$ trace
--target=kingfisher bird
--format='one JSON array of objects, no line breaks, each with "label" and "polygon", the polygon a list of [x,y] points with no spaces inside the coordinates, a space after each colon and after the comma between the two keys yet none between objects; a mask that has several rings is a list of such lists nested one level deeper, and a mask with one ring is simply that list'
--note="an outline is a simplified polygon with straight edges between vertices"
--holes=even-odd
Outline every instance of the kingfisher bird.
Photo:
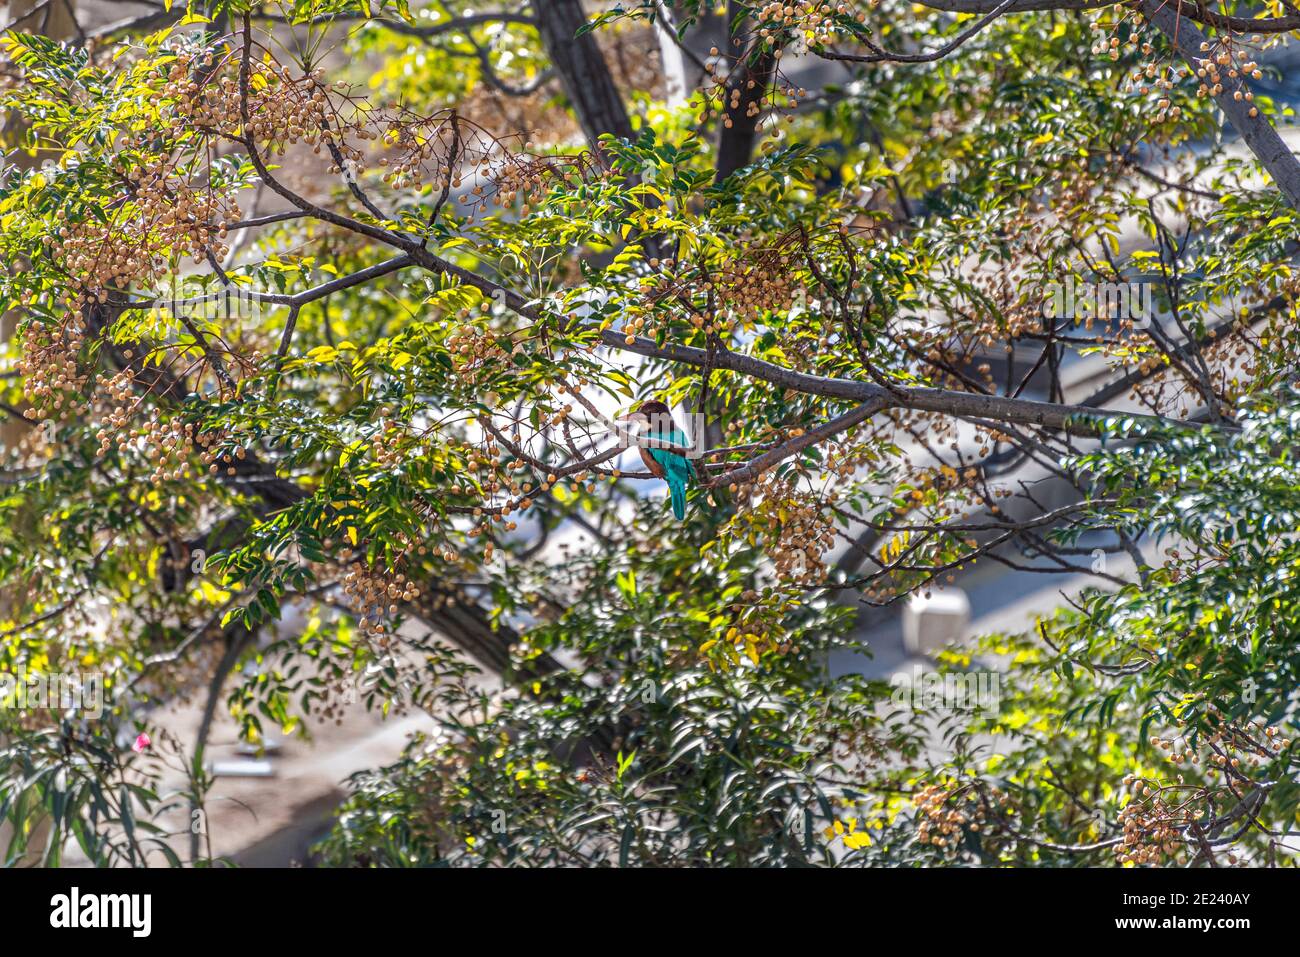
[{"label": "kingfisher bird", "polygon": [[[642,460],[652,474],[666,481],[670,490],[672,510],[678,521],[685,518],[687,484],[692,475],[691,465],[685,456],[661,447],[638,446]],[[670,409],[665,403],[653,400],[644,402],[634,411],[619,420],[640,427],[643,437],[674,444],[685,450],[690,449],[690,441],[674,421]]]}]

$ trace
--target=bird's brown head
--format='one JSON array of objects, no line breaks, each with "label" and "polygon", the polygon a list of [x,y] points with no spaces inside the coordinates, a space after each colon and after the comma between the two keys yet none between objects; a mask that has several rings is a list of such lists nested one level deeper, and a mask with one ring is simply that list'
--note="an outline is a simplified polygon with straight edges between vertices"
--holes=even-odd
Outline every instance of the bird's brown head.
[{"label": "bird's brown head", "polygon": [[653,429],[663,428],[670,429],[674,427],[672,420],[670,408],[663,402],[655,400],[643,401],[633,412],[621,417],[620,421]]}]

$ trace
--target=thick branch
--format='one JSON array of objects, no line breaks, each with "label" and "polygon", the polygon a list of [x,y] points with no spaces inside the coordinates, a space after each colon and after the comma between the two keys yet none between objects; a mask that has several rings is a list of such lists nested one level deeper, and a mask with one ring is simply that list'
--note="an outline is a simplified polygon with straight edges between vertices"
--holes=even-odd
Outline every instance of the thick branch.
[{"label": "thick branch", "polygon": [[825,59],[865,63],[884,62],[915,63],[932,62],[943,58],[980,32],[994,20],[1010,10],[1016,0],[1002,0],[999,4],[985,16],[947,43],[928,52],[911,54],[886,50],[869,43],[873,51],[869,54],[849,54],[832,51],[823,51],[818,54]]},{"label": "thick branch", "polygon": [[1101,411],[1092,407],[920,387],[889,389],[871,382],[827,377],[793,370],[750,356],[723,349],[710,353],[703,349],[673,344],[657,345],[652,339],[637,337],[629,345],[624,335],[606,329],[601,339],[612,347],[651,357],[695,366],[729,370],[784,388],[807,394],[862,402],[881,401],[881,409],[902,408],[961,417],[977,417],[1001,422],[1044,427],[1082,436],[1099,434],[1099,420],[1119,416],[1152,425],[1181,426],[1185,423],[1156,416]]},{"label": "thick branch", "polygon": [[588,142],[594,150],[603,134],[631,140],[633,136],[630,120],[593,33],[576,34],[587,22],[580,0],[540,0],[537,11],[538,29],[549,56],[576,114]]},{"label": "thick branch", "polygon": [[[1290,206],[1300,210],[1300,163],[1273,126],[1261,113],[1251,117],[1251,103],[1243,98],[1239,100],[1233,97],[1237,89],[1228,84],[1215,98],[1221,109],[1274,180]],[[1141,0],[1141,9],[1145,17],[1169,39],[1193,70],[1204,57],[1200,49],[1206,37],[1188,18],[1194,7],[1176,0]],[[1246,86],[1243,78],[1240,86]]]},{"label": "thick branch", "polygon": [[[758,126],[763,116],[760,106],[772,81],[777,62],[773,50],[764,46],[762,50],[742,59],[728,80],[723,102],[728,122],[719,124],[715,182],[720,183],[750,162],[758,137]],[[734,4],[728,4],[729,19],[735,17]],[[738,105],[734,109],[729,106],[734,96]]]},{"label": "thick branch", "polygon": [[[1267,34],[1289,32],[1300,29],[1300,16],[1269,18],[1245,18],[1215,13],[1200,5],[1186,4],[1181,12],[1182,16],[1213,27],[1239,33]],[[1087,10],[1116,5],[1114,0],[1013,0],[1004,13],[1016,13],[1053,10]],[[1000,6],[1000,0],[920,0],[924,6],[949,12],[976,15],[988,13]]]}]

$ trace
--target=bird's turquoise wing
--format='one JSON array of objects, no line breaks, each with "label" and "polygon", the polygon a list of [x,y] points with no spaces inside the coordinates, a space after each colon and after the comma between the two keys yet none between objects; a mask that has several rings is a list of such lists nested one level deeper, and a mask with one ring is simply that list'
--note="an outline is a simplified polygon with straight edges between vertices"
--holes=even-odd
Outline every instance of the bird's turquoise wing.
[{"label": "bird's turquoise wing", "polygon": [[[652,447],[648,448],[650,455],[665,471],[669,475],[677,475],[684,481],[688,481],[691,474],[691,466],[689,460],[685,457],[661,448]],[[672,443],[686,449],[690,444],[684,433],[679,429],[675,429],[670,433],[666,434],[657,432],[648,434],[648,438]]]},{"label": "bird's turquoise wing", "polygon": [[[686,487],[692,473],[691,465],[688,459],[665,449],[652,447],[648,449],[652,458],[664,469],[666,481],[669,487],[672,507],[675,516],[680,520],[685,519],[686,497]],[[674,429],[671,433],[653,433],[648,437],[670,442],[684,448],[689,447],[689,441],[681,430]]]}]

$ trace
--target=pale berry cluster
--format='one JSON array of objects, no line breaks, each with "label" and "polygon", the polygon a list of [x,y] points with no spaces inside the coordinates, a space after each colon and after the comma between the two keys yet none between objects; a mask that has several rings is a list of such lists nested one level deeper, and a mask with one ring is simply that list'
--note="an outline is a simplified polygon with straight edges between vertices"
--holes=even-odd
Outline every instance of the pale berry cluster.
[{"label": "pale berry cluster", "polygon": [[621,330],[628,344],[638,335],[654,335],[663,320],[655,310],[661,302],[674,307],[688,306],[687,320],[697,329],[709,334],[728,334],[737,325],[758,320],[767,313],[797,310],[808,299],[804,288],[791,273],[798,263],[798,253],[785,245],[744,248],[707,268],[666,260],[650,259],[655,274],[640,278],[639,291],[646,301],[643,307],[629,310]]},{"label": "pale berry cluster", "polygon": [[173,260],[187,256],[200,263],[209,253],[221,258],[229,248],[212,234],[224,235],[223,223],[238,218],[238,208],[230,193],[207,185],[193,186],[171,166],[168,158],[158,157],[125,172],[119,213],[106,222],[89,216],[76,220],[61,212],[62,224],[45,241],[52,259],[74,280],[74,288],[67,292],[65,303],[74,310],[86,304],[106,302],[111,291],[123,291],[134,285],[153,288]]},{"label": "pale berry cluster", "polygon": [[232,442],[231,438],[226,432],[203,432],[194,438],[203,449],[199,456],[201,463],[207,466],[209,474],[216,476],[224,467],[226,475],[231,476],[237,475],[237,468],[234,463],[245,459],[247,453],[244,445]]},{"label": "pale berry cluster", "polygon": [[[1204,808],[1208,801],[1212,807],[1222,797],[1221,807],[1230,807],[1241,800],[1239,789],[1266,762],[1284,755],[1292,743],[1278,728],[1267,726],[1263,719],[1242,725],[1223,720],[1214,731],[1198,737],[1194,744],[1188,737],[1152,735],[1149,742],[1156,750],[1166,752],[1167,761],[1178,766],[1201,766],[1211,779],[1221,775],[1228,788],[1187,783],[1181,773],[1169,784],[1136,774],[1126,776],[1123,782],[1130,789],[1131,799],[1117,817],[1124,831],[1123,843],[1114,848],[1118,862],[1126,864],[1157,864],[1188,848],[1189,842],[1195,842],[1194,828],[1204,821]],[[1222,712],[1211,706],[1208,714],[1223,719]],[[1200,854],[1205,845],[1193,843],[1189,846]],[[1225,854],[1229,864],[1237,863],[1236,854]]]},{"label": "pale berry cluster", "polygon": [[[318,154],[332,143],[349,158],[360,159],[360,153],[348,145],[331,125],[333,112],[322,69],[299,77],[286,67],[254,60],[250,62],[247,83],[247,134],[266,152],[282,155],[288,147],[302,142]],[[195,53],[183,53],[173,63],[161,95],[180,121],[195,129],[228,134],[243,126],[243,106],[238,63],[230,63],[214,74],[206,77]],[[350,132],[363,140],[368,133],[361,127]]]},{"label": "pale berry cluster", "polygon": [[[1168,760],[1175,765],[1187,764],[1195,765],[1204,761],[1210,765],[1211,773],[1221,772],[1230,779],[1243,777],[1249,772],[1259,770],[1265,761],[1277,758],[1290,747],[1291,741],[1275,727],[1267,726],[1261,718],[1253,724],[1240,725],[1224,721],[1212,732],[1201,737],[1197,746],[1206,754],[1199,753],[1185,738],[1152,736],[1149,743],[1158,750],[1168,752]],[[1223,716],[1216,708],[1210,708],[1210,715]]]},{"label": "pale berry cluster", "polygon": [[[408,120],[390,119],[380,142],[389,153],[378,158],[378,165],[385,168],[382,180],[396,188],[420,188],[431,179],[436,190],[455,191],[469,189],[458,196],[460,203],[486,213],[489,204],[501,208],[512,207],[522,199],[521,215],[527,216],[552,182],[568,182],[592,168],[590,157],[533,157],[505,148],[504,144],[473,123],[451,113],[441,113],[429,118]],[[534,145],[526,140],[521,144],[525,151]]]},{"label": "pale berry cluster", "polygon": [[939,784],[932,784],[914,794],[912,800],[917,810],[918,825],[917,838],[922,843],[927,843],[939,848],[951,848],[959,845],[964,830],[978,832],[982,829],[985,818],[985,809],[974,790],[966,791],[964,802],[949,789]]},{"label": "pale berry cluster", "polygon": [[770,471],[765,473],[753,484],[737,490],[737,497],[746,505],[735,518],[747,528],[747,533],[763,541],[780,579],[814,585],[825,580],[828,571],[823,557],[835,544],[834,527],[819,501],[810,496],[800,494],[794,483]]},{"label": "pale berry cluster", "polygon": [[[148,480],[155,485],[168,481],[192,478],[192,463],[197,453],[204,463],[215,462],[218,453],[206,451],[200,454],[199,449],[217,441],[217,434],[198,431],[195,425],[174,417],[163,421],[155,412],[140,425],[128,429],[129,415],[125,408],[118,408],[106,417],[106,425],[96,432],[100,455],[106,455],[115,445],[119,454],[138,453],[148,462],[152,470]],[[101,375],[98,381],[119,396],[124,384],[129,383],[129,377],[120,374],[111,380]],[[209,470],[215,473],[217,467],[214,463]]]},{"label": "pale berry cluster", "polygon": [[473,315],[471,310],[460,310],[459,317],[464,324],[458,326],[448,339],[447,346],[455,373],[465,384],[473,386],[489,379],[501,363],[508,361],[514,349],[509,339],[504,339],[491,331],[469,323]]},{"label": "pale berry cluster", "polygon": [[[774,119],[784,110],[793,111],[797,109],[800,101],[808,96],[808,90],[793,85],[779,75],[774,77],[771,88],[759,87],[759,81],[752,76],[745,78],[744,83],[732,82],[729,69],[721,68],[716,47],[711,50],[711,57],[704,65],[710,82],[702,88],[703,119],[720,118],[724,127],[730,129],[741,116],[741,108],[743,103],[743,117],[748,120],[758,119],[766,110]],[[793,122],[794,116],[792,112],[786,114],[786,122]],[[779,58],[783,51],[777,48],[772,55]],[[764,143],[766,149],[771,143]]]},{"label": "pale berry cluster", "polygon": [[83,335],[70,321],[56,327],[33,323],[27,327],[23,335],[23,346],[19,364],[19,371],[24,380],[27,397],[31,405],[24,412],[24,417],[34,421],[47,416],[58,418],[70,411],[74,400],[83,390],[87,377],[79,372],[77,358],[85,341]]},{"label": "pale berry cluster", "polygon": [[351,564],[342,581],[345,597],[359,617],[359,624],[363,632],[377,635],[385,630],[384,619],[398,614],[400,609],[399,602],[411,602],[420,599],[422,590],[402,572],[395,574],[374,568],[360,561],[356,561]]},{"label": "pale berry cluster", "polygon": [[[107,453],[113,431],[124,429],[130,421],[133,412],[138,405],[140,400],[136,394],[135,373],[132,368],[127,367],[112,376],[97,374],[96,385],[103,390],[107,399],[111,406],[103,417],[107,427],[99,438],[101,445],[101,454]],[[133,350],[127,350],[126,355],[129,359],[133,354]]]},{"label": "pale berry cluster", "polygon": [[[802,0],[796,3],[769,2],[759,10],[758,21],[765,25],[759,29],[759,37],[766,42],[776,42],[790,31],[797,31],[807,45],[830,45],[843,35],[855,32],[854,26],[865,23],[867,13],[846,2],[831,3],[826,0]],[[879,0],[871,0],[869,6],[875,7]]]},{"label": "pale berry cluster", "polygon": [[1197,819],[1199,813],[1183,787],[1163,785],[1132,775],[1123,782],[1132,789],[1133,800],[1118,813],[1118,822],[1123,830],[1123,841],[1113,849],[1117,862],[1123,864],[1158,864],[1184,849],[1183,831]]},{"label": "pale berry cluster", "polygon": [[505,153],[499,162],[484,165],[480,173],[480,181],[460,197],[462,203],[469,205],[474,204],[477,212],[487,212],[489,204],[501,208],[511,208],[518,202],[520,216],[528,216],[543,199],[551,185],[560,182],[571,184],[586,173],[584,161],[558,160],[544,158],[528,161]]},{"label": "pale berry cluster", "polygon": [[790,275],[798,255],[788,249],[760,248],[747,251],[720,269],[711,289],[708,280],[705,284],[706,290],[714,292],[726,305],[729,312],[740,320],[755,320],[768,311],[786,311],[799,301],[801,288]]},{"label": "pale berry cluster", "polygon": [[[1248,102],[1253,101],[1253,94],[1244,84],[1245,78],[1261,79],[1263,75],[1249,50],[1236,48],[1235,55],[1231,37],[1225,37],[1214,50],[1208,42],[1203,42],[1200,47],[1201,52],[1211,54],[1197,61],[1196,76],[1201,81],[1197,91],[1199,96],[1219,96],[1225,90],[1225,79],[1229,85],[1235,85],[1232,95],[1234,100]],[[1258,109],[1252,105],[1248,114],[1253,117],[1258,116]]]}]

